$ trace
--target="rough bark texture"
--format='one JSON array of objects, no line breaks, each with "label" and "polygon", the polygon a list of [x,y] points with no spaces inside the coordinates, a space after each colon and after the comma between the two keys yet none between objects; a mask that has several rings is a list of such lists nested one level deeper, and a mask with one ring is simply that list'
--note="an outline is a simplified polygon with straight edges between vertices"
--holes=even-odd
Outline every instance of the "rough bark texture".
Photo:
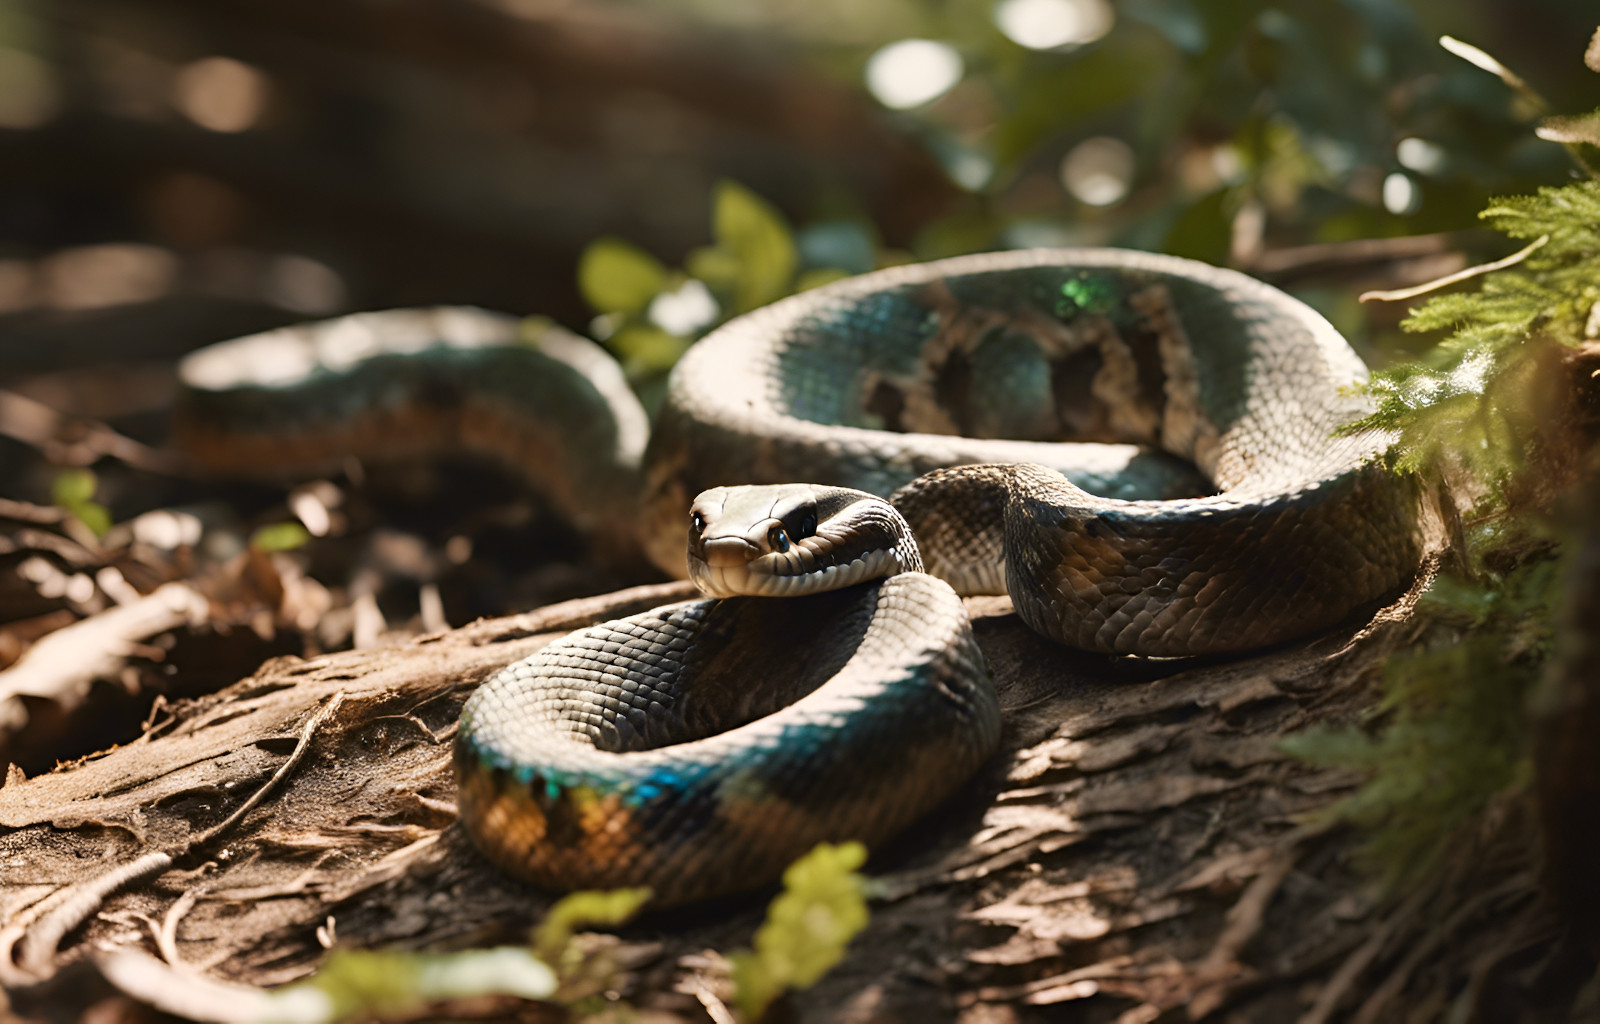
[{"label": "rough bark texture", "polygon": [[[869,867],[882,886],[869,927],[843,965],[779,1009],[797,1020],[1146,1020],[1232,1008],[1240,1020],[1327,1019],[1336,1012],[1374,1020],[1427,960],[1394,943],[1427,908],[1420,895],[1394,916],[1347,863],[1352,838],[1315,816],[1355,782],[1348,774],[1294,763],[1274,748],[1280,738],[1314,723],[1354,719],[1371,701],[1377,668],[1412,633],[1408,596],[1363,627],[1254,657],[1216,662],[1114,660],[1067,652],[1024,629],[1001,598],[968,602],[1006,714],[1003,752],[947,806],[875,856]],[[435,948],[520,940],[550,897],[500,877],[475,855],[455,823],[448,753],[457,708],[477,681],[574,627],[678,597],[664,584],[476,624],[399,646],[268,662],[253,676],[216,695],[177,706],[137,742],[0,789],[1,966],[16,1009],[33,1015],[107,992],[89,962],[117,950],[141,950],[216,978],[268,987],[308,975],[329,946]],[[625,996],[652,1012],[699,1017],[698,988],[727,992],[720,952],[748,945],[765,897],[644,918],[624,931]],[[1526,903],[1526,864],[1480,865],[1492,877],[1474,911],[1428,928],[1461,965],[1485,938],[1484,922]],[[63,887],[81,895],[78,927]]]}]

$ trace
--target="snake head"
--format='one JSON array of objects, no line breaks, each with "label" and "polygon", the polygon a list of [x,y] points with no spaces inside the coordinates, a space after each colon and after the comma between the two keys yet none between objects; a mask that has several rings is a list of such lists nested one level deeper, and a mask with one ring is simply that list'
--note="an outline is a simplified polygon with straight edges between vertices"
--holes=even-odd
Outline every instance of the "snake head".
[{"label": "snake head", "polygon": [[689,577],[708,596],[792,596],[829,590],[904,571],[921,571],[922,564],[908,526],[898,512],[882,498],[857,490],[806,484],[719,487],[702,492],[692,504],[688,542]]}]

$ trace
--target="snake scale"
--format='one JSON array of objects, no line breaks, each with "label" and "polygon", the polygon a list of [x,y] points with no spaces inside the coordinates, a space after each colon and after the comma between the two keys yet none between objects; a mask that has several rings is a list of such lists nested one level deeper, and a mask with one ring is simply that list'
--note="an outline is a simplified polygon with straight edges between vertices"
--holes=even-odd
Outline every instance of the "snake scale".
[{"label": "snake scale", "polygon": [[884,842],[966,780],[998,745],[999,709],[957,594],[1007,593],[1025,624],[1060,644],[1110,654],[1177,656],[1252,649],[1321,632],[1404,585],[1421,558],[1418,490],[1377,463],[1386,435],[1337,431],[1366,412],[1363,363],[1329,324],[1299,301],[1239,273],[1146,252],[1086,249],[992,253],[892,268],[794,296],[729,322],[692,347],[675,369],[653,426],[599,347],[558,329],[460,309],[365,314],[228,342],[190,356],[178,438],[196,458],[217,468],[289,471],[468,448],[492,453],[528,473],[556,506],[614,553],[642,550],[665,571],[689,574],[709,597],[580,630],[486,681],[466,703],[455,751],[462,820],[479,848],[505,871],[552,889],[648,883],[665,905],[761,886],[820,839]]}]

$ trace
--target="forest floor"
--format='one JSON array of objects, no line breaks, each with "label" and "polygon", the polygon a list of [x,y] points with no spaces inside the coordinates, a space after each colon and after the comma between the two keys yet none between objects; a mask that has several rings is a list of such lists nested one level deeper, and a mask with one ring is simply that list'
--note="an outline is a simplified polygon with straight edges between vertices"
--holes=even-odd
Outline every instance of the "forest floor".
[{"label": "forest floor", "polygon": [[[449,752],[459,706],[479,681],[577,627],[690,596],[686,583],[650,583],[584,562],[575,541],[514,486],[447,469],[366,478],[363,469],[289,490],[188,480],[151,449],[87,418],[59,416],[20,394],[0,391],[1,454],[26,492],[57,491],[56,505],[0,499],[0,760],[11,765],[0,795],[0,979],[14,1014],[36,1020],[146,1020],[155,1009],[202,1019],[239,1019],[238,986],[273,987],[311,975],[332,948],[452,949],[526,940],[551,898],[494,872],[457,826]],[[771,1020],[1024,1022],[1219,1019],[1238,1022],[1550,1019],[1581,984],[1538,897],[1532,825],[1517,801],[1461,835],[1448,862],[1404,892],[1385,891],[1356,831],[1329,811],[1363,780],[1288,757],[1280,742],[1309,728],[1367,722],[1380,702],[1383,664],[1429,628],[1413,611],[1432,564],[1406,594],[1315,640],[1237,658],[1121,660],[1064,650],[1025,629],[1002,597],[967,601],[1004,710],[1003,750],[956,797],[871,859],[871,922],[831,974],[774,1006]],[[749,946],[770,892],[646,917],[589,944],[610,966],[606,990],[645,1020],[721,1020],[732,991],[727,954]],[[550,1007],[484,1000],[438,1009],[449,1016],[560,1018]],[[101,535],[84,526],[102,500],[116,512]],[[272,538],[294,521],[322,527],[280,546]],[[57,467],[97,461],[98,477],[87,482]]]}]

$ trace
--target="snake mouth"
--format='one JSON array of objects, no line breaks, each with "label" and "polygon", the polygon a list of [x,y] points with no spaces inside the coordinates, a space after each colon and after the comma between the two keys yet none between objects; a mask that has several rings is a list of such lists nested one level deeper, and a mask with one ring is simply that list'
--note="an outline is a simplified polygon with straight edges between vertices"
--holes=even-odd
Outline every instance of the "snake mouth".
[{"label": "snake mouth", "polygon": [[900,572],[904,570],[897,552],[889,549],[878,549],[865,552],[849,560],[805,568],[793,547],[787,556],[777,553],[759,555],[742,564],[713,564],[691,553],[688,562],[690,578],[701,591],[713,597],[752,596],[775,597],[799,596],[850,586],[867,580]]}]

